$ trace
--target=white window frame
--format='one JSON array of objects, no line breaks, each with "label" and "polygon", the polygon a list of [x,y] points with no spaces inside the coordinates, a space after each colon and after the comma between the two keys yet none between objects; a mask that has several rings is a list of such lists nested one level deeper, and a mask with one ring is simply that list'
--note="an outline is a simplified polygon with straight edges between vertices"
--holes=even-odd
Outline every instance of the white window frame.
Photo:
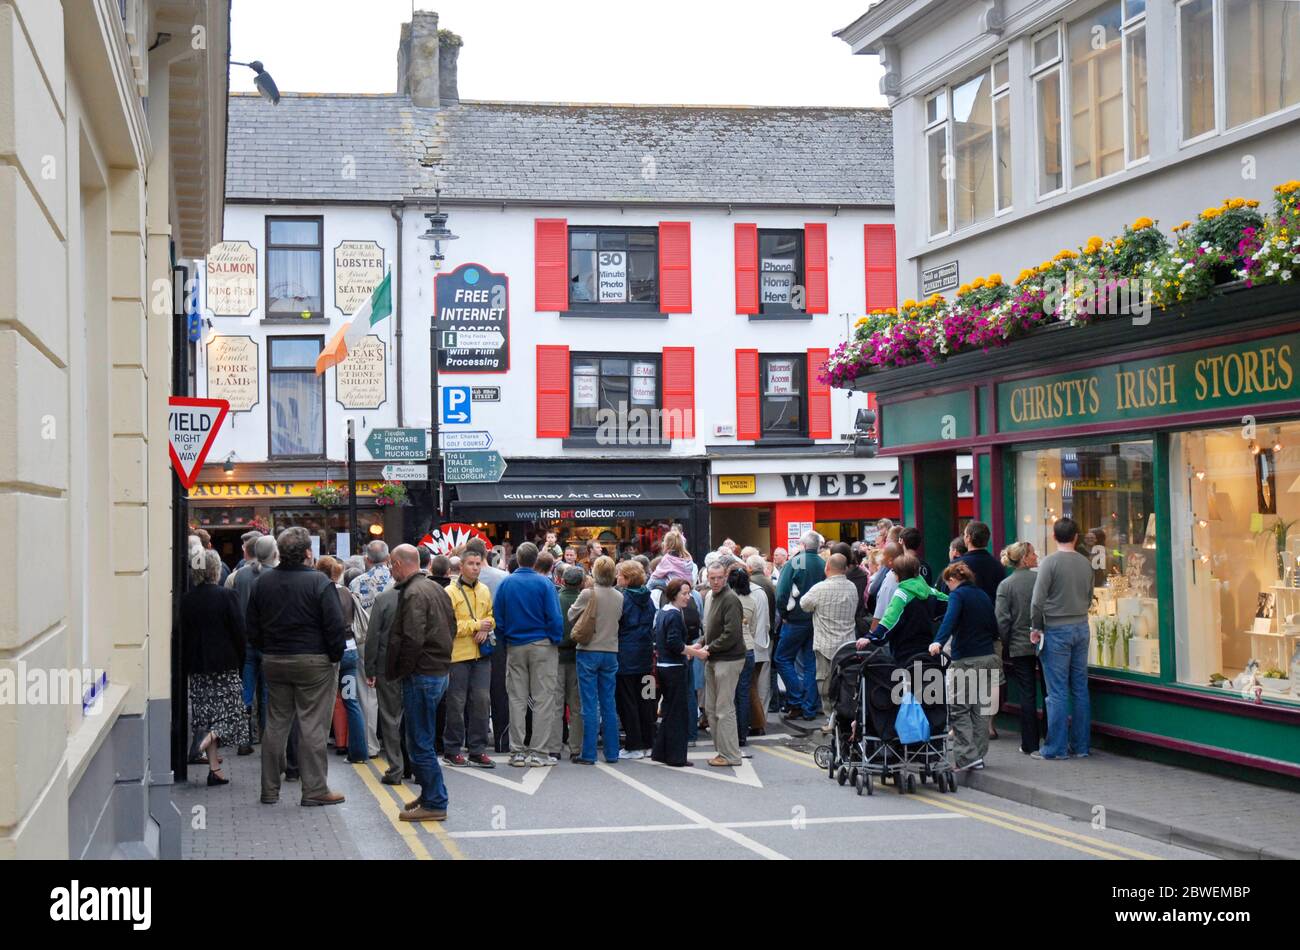
[{"label": "white window frame", "polygon": [[[1005,50],[993,57],[983,69],[967,73],[959,82],[947,84],[921,97],[922,147],[925,158],[926,228],[928,240],[933,241],[981,225],[984,221],[974,222],[960,229],[955,225],[955,175],[945,175],[945,191],[948,227],[941,232],[930,232],[933,221],[931,198],[930,137],[941,130],[945,138],[944,156],[952,160],[954,136],[952,92],[954,87],[964,84],[982,73],[988,77],[990,102],[993,209],[993,215],[988,220],[1014,212],[1014,169],[1012,179],[1012,193],[1005,208],[999,209],[1000,189],[997,172],[1000,155],[997,139],[996,108],[998,100],[1007,99],[1009,116],[1014,130],[1014,118],[1010,113],[1011,78],[1007,51]],[[928,119],[929,103],[937,99],[943,103],[943,115],[933,120]],[[1007,80],[998,86],[995,73],[996,67],[1004,63],[1008,63]]]},{"label": "white window frame", "polygon": [[1143,34],[1144,45],[1147,51],[1148,69],[1151,36],[1147,28],[1146,8],[1131,17],[1127,16],[1127,0],[1121,0],[1121,34],[1120,38],[1124,123],[1124,140],[1125,170],[1150,162],[1151,142],[1151,110],[1150,77],[1148,71],[1146,95],[1147,137],[1147,151],[1144,156],[1133,158],[1134,144],[1131,137],[1131,121],[1134,91],[1130,86],[1130,64],[1129,37],[1140,30]]},{"label": "white window frame", "polygon": [[[1029,50],[1031,105],[1034,118],[1034,138],[1035,150],[1034,175],[1035,193],[1040,201],[1051,198],[1066,191],[1068,181],[1067,168],[1069,160],[1068,125],[1065,112],[1064,42],[1063,29],[1059,22],[1051,27],[1031,36]],[[1041,191],[1043,162],[1045,157],[1045,131],[1042,127],[1041,117],[1039,85],[1043,78],[1055,71],[1058,76],[1058,115],[1061,126],[1059,143],[1061,170],[1061,186],[1046,192]],[[1034,59],[1037,44],[1040,39],[1054,33],[1057,39],[1057,51],[1055,56],[1038,65]]]},{"label": "white window frame", "polygon": [[1236,126],[1227,127],[1227,86],[1224,0],[1211,0],[1211,13],[1213,44],[1213,63],[1214,127],[1189,140],[1183,137],[1183,107],[1184,89],[1183,80],[1182,9],[1193,0],[1178,0],[1175,4],[1176,68],[1175,73],[1178,85],[1179,148],[1192,146],[1216,136],[1248,129],[1255,125],[1268,122],[1279,116],[1300,112],[1300,102],[1251,119]]}]

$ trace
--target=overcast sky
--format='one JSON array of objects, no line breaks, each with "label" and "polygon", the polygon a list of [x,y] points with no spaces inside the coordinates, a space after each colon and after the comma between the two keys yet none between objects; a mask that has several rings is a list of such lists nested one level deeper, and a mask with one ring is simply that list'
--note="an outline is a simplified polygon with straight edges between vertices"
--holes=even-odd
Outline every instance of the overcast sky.
[{"label": "overcast sky", "polygon": [[[464,39],[459,62],[459,90],[462,98],[492,100],[864,106],[885,105],[877,86],[882,72],[874,57],[856,56],[832,32],[848,25],[868,8],[868,0],[562,0],[416,0],[416,9],[438,11],[441,25]],[[282,91],[394,93],[399,25],[410,18],[412,0],[233,0],[232,60],[261,60]],[[251,70],[232,66],[232,90],[253,90]]]}]

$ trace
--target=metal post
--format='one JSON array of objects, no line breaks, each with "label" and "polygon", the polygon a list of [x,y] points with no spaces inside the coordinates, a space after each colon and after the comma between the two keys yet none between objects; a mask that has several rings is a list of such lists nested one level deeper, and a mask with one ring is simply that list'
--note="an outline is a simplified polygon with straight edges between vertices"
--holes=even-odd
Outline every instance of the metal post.
[{"label": "metal post", "polygon": [[[187,576],[188,504],[179,478],[173,470],[171,477],[171,492],[173,527],[171,670],[170,740],[173,783],[186,783],[189,748],[187,682],[182,666],[183,649],[182,632],[179,621],[181,597]],[[187,394],[189,351],[187,307],[173,305],[172,392],[176,395]],[[172,271],[173,282],[180,276],[182,288],[188,289],[189,269],[177,266]]]},{"label": "metal post", "polygon": [[440,461],[439,414],[439,379],[437,333],[437,315],[436,308],[430,319],[431,394],[430,399],[431,420],[430,429],[430,450],[428,468],[428,480],[431,499],[431,517],[429,529],[430,533],[439,527],[442,510],[442,493]]},{"label": "metal post", "polygon": [[349,530],[350,543],[349,554],[359,551],[358,523],[356,499],[356,478],[355,433],[354,420],[347,419],[347,455]]}]

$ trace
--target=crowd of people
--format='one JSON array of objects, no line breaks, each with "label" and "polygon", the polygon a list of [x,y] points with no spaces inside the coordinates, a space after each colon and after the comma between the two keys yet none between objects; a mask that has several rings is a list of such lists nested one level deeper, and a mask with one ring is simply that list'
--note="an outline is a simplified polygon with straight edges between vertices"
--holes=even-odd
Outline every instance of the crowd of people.
[{"label": "crowd of people", "polygon": [[193,763],[208,765],[207,784],[224,785],[222,746],[250,756],[261,742],[261,802],[275,804],[284,781],[299,781],[302,805],[331,805],[344,799],[328,785],[328,747],[355,764],[383,755],[385,785],[413,778],[421,793],[399,815],[405,821],[444,821],[449,803],[442,767],[493,769],[492,752],[508,752],[509,767],[530,768],[648,758],[673,768],[695,767],[688,753],[706,731],[716,752],[706,766],[735,769],[749,756],[748,739],[766,732],[770,711],[796,729],[829,731],[831,658],[846,642],[862,650],[887,647],[898,660],[947,650],[953,668],[977,673],[993,686],[993,695],[955,697],[949,709],[956,769],[983,769],[1005,669],[1026,697],[1045,684],[1047,729],[1041,743],[1036,704],[1020,702],[1021,752],[1045,760],[1088,755],[1087,614],[1093,580],[1093,562],[1078,551],[1079,529],[1066,517],[1055,524],[1056,551],[1043,558],[1025,541],[992,555],[988,525],[972,521],[952,544],[938,576],[922,554],[920,531],[880,521],[873,542],[827,542],[814,530],[803,534],[793,555],[778,546],[768,555],[728,540],[696,562],[679,525],[666,532],[651,556],[620,547],[612,558],[599,541],[561,547],[552,532],[509,549],[474,539],[445,556],[422,546],[371,541],[357,558],[314,557],[311,536],[299,526],[273,537],[246,533],[241,561],[229,571],[201,531],[190,537],[190,584],[180,614],[190,701]]}]

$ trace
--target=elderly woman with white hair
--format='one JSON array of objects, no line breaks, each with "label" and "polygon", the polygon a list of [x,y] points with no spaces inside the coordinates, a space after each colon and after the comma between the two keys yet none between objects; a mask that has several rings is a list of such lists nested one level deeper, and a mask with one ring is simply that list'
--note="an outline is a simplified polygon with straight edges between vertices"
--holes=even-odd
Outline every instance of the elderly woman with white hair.
[{"label": "elderly woman with white hair", "polygon": [[207,755],[209,771],[206,784],[213,786],[229,784],[229,779],[221,774],[218,747],[220,743],[244,745],[249,742],[249,720],[245,715],[241,672],[244,664],[245,630],[238,594],[220,585],[221,563],[219,554],[208,548],[195,558],[200,566],[191,568],[191,588],[182,598],[180,608],[182,640],[182,667],[188,678],[192,729],[203,736],[198,749]]}]

